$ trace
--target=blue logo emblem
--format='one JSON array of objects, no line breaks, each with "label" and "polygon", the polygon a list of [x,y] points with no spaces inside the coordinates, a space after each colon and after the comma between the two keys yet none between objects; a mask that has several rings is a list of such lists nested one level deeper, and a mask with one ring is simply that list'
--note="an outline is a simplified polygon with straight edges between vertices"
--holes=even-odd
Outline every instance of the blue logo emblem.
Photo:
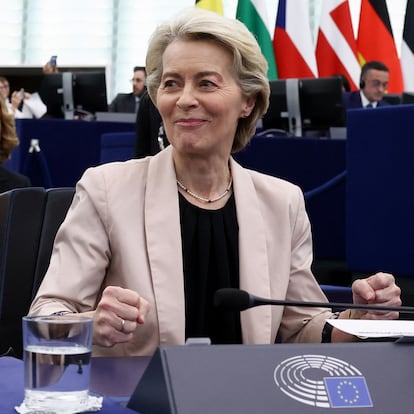
[{"label": "blue logo emblem", "polygon": [[323,355],[298,355],[288,358],[277,365],[274,371],[274,380],[279,390],[287,396],[301,403],[315,407],[326,408],[347,408],[374,407],[364,376],[358,369],[347,362],[336,358]]}]

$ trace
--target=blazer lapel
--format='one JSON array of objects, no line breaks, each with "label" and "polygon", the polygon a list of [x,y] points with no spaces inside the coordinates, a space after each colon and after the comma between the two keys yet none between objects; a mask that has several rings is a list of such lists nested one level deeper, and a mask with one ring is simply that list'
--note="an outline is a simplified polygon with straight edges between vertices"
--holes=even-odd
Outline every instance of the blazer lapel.
[{"label": "blazer lapel", "polygon": [[147,238],[148,252],[151,271],[160,332],[160,344],[185,344],[185,310],[182,253],[181,234],[178,195],[176,183],[176,177],[171,154],[170,146],[152,158],[149,165],[145,198],[145,226]]},{"label": "blazer lapel", "polygon": [[[262,215],[256,190],[250,174],[232,159],[231,166],[239,229],[239,253],[240,275],[240,288],[260,297],[270,297],[270,289],[268,255],[265,235],[266,231],[265,224]],[[271,343],[271,311],[269,306],[260,306],[242,312],[241,315],[243,343]]]}]

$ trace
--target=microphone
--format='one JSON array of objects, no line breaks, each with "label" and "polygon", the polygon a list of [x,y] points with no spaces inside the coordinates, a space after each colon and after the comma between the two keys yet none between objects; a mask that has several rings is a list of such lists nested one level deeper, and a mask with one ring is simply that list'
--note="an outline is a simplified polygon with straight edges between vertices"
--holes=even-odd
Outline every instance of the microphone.
[{"label": "microphone", "polygon": [[381,311],[388,311],[404,313],[414,313],[414,307],[404,306],[387,306],[372,304],[357,304],[349,303],[327,302],[298,301],[286,300],[281,300],[267,299],[255,296],[243,290],[232,288],[224,288],[216,291],[214,298],[214,305],[220,308],[235,311],[242,311],[257,306],[265,305],[288,306],[333,308],[346,309],[368,310]]}]

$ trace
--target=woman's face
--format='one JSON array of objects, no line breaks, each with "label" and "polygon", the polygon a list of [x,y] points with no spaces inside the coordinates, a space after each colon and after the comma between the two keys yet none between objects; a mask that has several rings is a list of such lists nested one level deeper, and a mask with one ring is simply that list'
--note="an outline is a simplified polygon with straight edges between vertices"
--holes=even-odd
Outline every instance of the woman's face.
[{"label": "woman's face", "polygon": [[157,106],[161,114],[169,141],[178,153],[190,155],[215,156],[228,157],[230,153],[239,118],[249,115],[254,106],[254,100],[243,97],[232,70],[232,57],[229,51],[212,42],[204,41],[184,41],[178,40],[170,44],[165,51],[163,57],[163,70],[160,86],[157,92]]}]

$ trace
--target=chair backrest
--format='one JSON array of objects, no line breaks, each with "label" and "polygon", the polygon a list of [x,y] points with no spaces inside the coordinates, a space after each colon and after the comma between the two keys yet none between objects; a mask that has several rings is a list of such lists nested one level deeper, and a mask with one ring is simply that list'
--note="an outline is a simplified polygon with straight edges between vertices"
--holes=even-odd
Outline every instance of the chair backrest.
[{"label": "chair backrest", "polygon": [[12,350],[15,356],[21,357],[23,352],[22,345],[22,317],[27,314],[32,300],[37,291],[49,264],[51,254],[56,233],[66,214],[74,195],[74,188],[54,188],[46,190],[44,188],[28,187],[13,190],[0,194],[0,355]]},{"label": "chair backrest", "polygon": [[30,305],[32,294],[34,273],[37,261],[37,256],[40,239],[46,199],[46,191],[42,188],[28,187],[10,190],[0,195],[0,353],[5,353],[11,346],[18,355],[22,348],[21,331],[21,317],[27,314]]},{"label": "chair backrest", "polygon": [[72,201],[75,192],[74,188],[54,188],[46,190],[46,203],[37,258],[36,268],[35,268],[32,294],[32,298],[35,296],[49,265],[51,255],[53,247],[54,240],[58,229],[66,216],[67,211]]},{"label": "chair backrest", "polygon": [[329,302],[342,303],[353,303],[352,288],[350,287],[331,285],[327,285],[323,284],[319,285],[327,297]]}]

